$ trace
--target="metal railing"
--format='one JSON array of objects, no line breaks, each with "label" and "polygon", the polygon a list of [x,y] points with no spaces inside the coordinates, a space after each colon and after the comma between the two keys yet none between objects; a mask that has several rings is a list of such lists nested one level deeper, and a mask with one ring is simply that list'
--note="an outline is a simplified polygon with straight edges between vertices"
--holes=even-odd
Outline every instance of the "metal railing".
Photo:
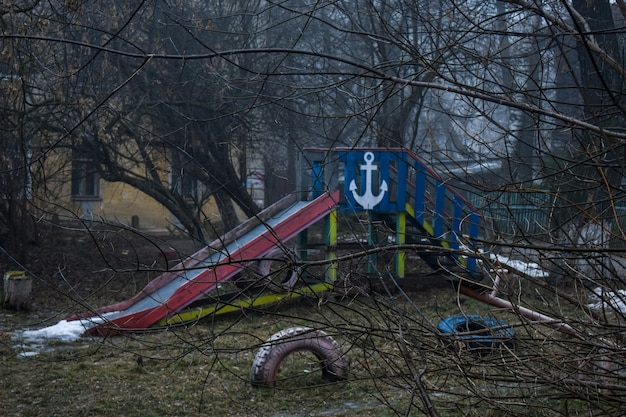
[{"label": "metal railing", "polygon": [[537,191],[500,191],[481,194],[475,193],[469,193],[468,199],[482,214],[485,220],[493,224],[498,233],[507,236],[537,236],[549,233],[552,227],[552,214],[554,210],[554,198],[546,192],[539,190]]}]

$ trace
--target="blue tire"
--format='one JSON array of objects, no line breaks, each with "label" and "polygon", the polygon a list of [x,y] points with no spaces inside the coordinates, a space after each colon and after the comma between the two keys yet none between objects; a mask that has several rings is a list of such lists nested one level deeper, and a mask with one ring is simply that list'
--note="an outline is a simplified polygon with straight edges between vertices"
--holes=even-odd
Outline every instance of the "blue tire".
[{"label": "blue tire", "polygon": [[461,342],[468,350],[486,351],[500,349],[504,347],[513,347],[513,341],[515,334],[515,330],[502,321],[487,317],[476,315],[456,315],[441,320],[438,324],[438,330],[444,335],[448,336],[456,342]]}]

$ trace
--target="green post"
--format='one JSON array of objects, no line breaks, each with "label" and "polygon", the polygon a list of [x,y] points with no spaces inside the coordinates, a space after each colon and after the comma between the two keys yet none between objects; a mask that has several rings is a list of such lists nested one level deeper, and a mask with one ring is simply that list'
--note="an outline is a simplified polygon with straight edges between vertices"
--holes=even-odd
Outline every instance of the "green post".
[{"label": "green post", "polygon": [[337,275],[337,268],[338,266],[336,261],[337,257],[337,210],[332,210],[326,218],[326,237],[327,259],[331,261],[327,270],[326,279],[327,277],[327,282],[335,282]]},{"label": "green post", "polygon": [[305,263],[308,259],[308,229],[305,229],[297,235],[297,241],[296,239],[298,258]]},{"label": "green post", "polygon": [[[404,245],[406,241],[406,212],[398,212],[396,220],[396,245]],[[396,273],[399,278],[403,278],[405,275],[405,249],[401,249],[396,252]]]}]

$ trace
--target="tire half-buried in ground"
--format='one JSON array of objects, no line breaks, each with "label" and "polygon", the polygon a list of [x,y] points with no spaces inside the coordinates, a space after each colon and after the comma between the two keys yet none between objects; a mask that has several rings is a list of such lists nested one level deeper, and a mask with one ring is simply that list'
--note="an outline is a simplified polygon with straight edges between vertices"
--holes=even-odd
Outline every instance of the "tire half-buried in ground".
[{"label": "tire half-buried in ground", "polygon": [[275,387],[281,365],[286,357],[294,353],[302,351],[312,353],[317,359],[321,369],[323,378],[329,381],[334,382],[347,379],[349,367],[338,343],[330,336],[324,332],[307,327],[292,327],[273,334],[261,347],[255,356],[251,371],[251,384],[256,387]]},{"label": "tire half-buried in ground", "polygon": [[[302,272],[300,267],[296,266],[298,259],[294,252],[280,247],[277,247],[259,261],[258,268],[258,272],[262,278],[261,282],[269,289],[276,292],[290,291],[295,287],[296,283]],[[278,264],[278,269],[272,268],[273,264]]]},{"label": "tire half-buried in ground", "polygon": [[442,334],[450,337],[453,341],[458,342],[467,349],[476,351],[482,353],[507,347],[509,348],[513,347],[515,333],[514,329],[502,321],[487,317],[476,315],[456,315],[444,319],[439,322],[437,327]]}]

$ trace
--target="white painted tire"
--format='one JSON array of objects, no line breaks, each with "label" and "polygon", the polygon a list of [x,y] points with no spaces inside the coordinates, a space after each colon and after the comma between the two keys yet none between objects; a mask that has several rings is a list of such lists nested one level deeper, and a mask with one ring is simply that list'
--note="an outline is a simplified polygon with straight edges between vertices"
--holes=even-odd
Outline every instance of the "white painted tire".
[{"label": "white painted tire", "polygon": [[329,381],[334,382],[347,379],[349,367],[338,343],[330,336],[324,332],[307,327],[292,327],[273,334],[259,349],[253,361],[251,372],[251,384],[256,387],[275,387],[280,366],[284,359],[294,352],[305,351],[313,353],[319,362],[323,378]]}]

